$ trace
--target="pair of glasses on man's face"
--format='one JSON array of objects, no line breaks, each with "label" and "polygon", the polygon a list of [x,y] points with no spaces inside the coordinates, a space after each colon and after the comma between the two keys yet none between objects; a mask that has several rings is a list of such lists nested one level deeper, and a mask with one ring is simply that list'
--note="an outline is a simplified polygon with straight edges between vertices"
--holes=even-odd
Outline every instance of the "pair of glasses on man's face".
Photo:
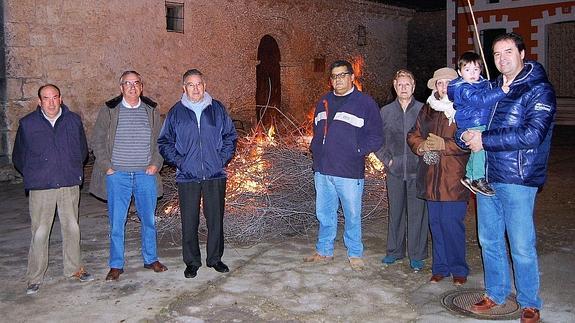
[{"label": "pair of glasses on man's face", "polygon": [[351,73],[349,72],[341,72],[343,73],[335,74],[331,74],[330,77],[332,80],[342,79],[346,77],[347,75],[351,75]]},{"label": "pair of glasses on man's face", "polygon": [[142,82],[140,81],[125,81],[121,82],[121,84],[126,87],[137,87],[142,85]]}]

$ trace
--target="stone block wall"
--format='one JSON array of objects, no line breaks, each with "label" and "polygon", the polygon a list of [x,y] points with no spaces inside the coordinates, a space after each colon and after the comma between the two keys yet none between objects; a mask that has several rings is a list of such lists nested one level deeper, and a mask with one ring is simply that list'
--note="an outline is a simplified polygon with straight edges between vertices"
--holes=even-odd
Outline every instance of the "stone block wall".
[{"label": "stone block wall", "polygon": [[[381,102],[387,98],[389,78],[396,69],[407,65],[408,22],[413,15],[413,11],[366,1],[320,0],[311,1],[295,0],[173,0],[184,4],[184,33],[166,32],[165,1],[152,0],[123,1],[6,0],[3,7],[4,27],[5,73],[0,81],[5,87],[2,103],[3,119],[1,123],[7,147],[0,154],[6,157],[11,150],[19,119],[37,106],[37,88],[48,81],[61,87],[64,102],[83,118],[89,141],[98,110],[106,100],[119,94],[118,78],[122,71],[130,69],[139,71],[144,77],[144,94],[157,100],[164,115],[181,96],[181,76],[188,68],[199,68],[207,77],[207,91],[229,108],[233,118],[252,124],[255,117],[255,99],[257,55],[260,38],[270,34],[278,43],[281,55],[281,74],[282,110],[302,121],[320,95],[329,89],[327,79],[329,71],[314,72],[314,58],[324,57],[327,66],[337,58],[351,59],[362,57],[364,61],[362,82],[364,90]],[[357,40],[358,25],[366,26],[366,45],[359,46]]]},{"label": "stone block wall", "polygon": [[[447,43],[446,11],[433,11],[431,12],[417,12],[409,23],[408,42],[408,51],[409,53],[407,63],[408,67],[414,74],[416,81],[415,98],[422,102],[426,101],[431,92],[427,87],[427,81],[433,76],[433,72],[439,68],[446,67],[447,56],[446,41]],[[453,64],[448,66],[454,68]]]}]

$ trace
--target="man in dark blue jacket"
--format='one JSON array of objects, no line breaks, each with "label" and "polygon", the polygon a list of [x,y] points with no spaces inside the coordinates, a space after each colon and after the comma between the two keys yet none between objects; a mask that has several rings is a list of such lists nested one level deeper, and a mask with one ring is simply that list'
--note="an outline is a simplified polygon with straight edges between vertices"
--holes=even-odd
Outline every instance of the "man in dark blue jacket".
[{"label": "man in dark blue jacket", "polygon": [[539,296],[539,274],[533,213],[536,195],[539,187],[543,185],[545,180],[556,106],[555,94],[543,68],[539,63],[531,61],[523,61],[525,54],[525,46],[521,37],[513,33],[498,36],[493,43],[493,50],[496,67],[503,74],[496,80],[497,86],[509,86],[510,90],[506,97],[499,101],[492,110],[489,122],[485,131],[466,131],[461,135],[473,151],[485,150],[487,154],[486,175],[496,194],[491,197],[478,195],[478,234],[483,256],[486,293],[483,299],[472,306],[472,311],[479,313],[489,312],[493,307],[504,303],[511,290],[510,268],[506,248],[506,232],[509,242],[517,293],[517,300],[522,309],[521,322],[538,322],[540,318],[539,310],[543,304]]},{"label": "man in dark blue jacket", "polygon": [[183,259],[186,265],[184,273],[186,278],[194,278],[202,264],[198,238],[199,215],[201,200],[208,230],[206,265],[222,273],[228,272],[229,268],[221,261],[224,250],[223,218],[226,187],[226,173],[224,169],[232,158],[236,148],[237,134],[232,121],[222,103],[212,98],[205,90],[205,81],[201,72],[196,69],[190,69],[183,76],[183,94],[181,100],[172,107],[166,118],[158,140],[160,152],[166,162],[177,167],[176,176],[179,197],[182,227],[182,243]]},{"label": "man in dark blue jacket", "polygon": [[353,270],[362,270],[364,266],[361,227],[361,212],[365,167],[365,157],[370,153],[377,151],[383,143],[382,122],[378,106],[372,98],[356,89],[354,85],[354,73],[351,64],[346,61],[336,61],[330,66],[332,91],[322,97],[316,106],[314,116],[314,134],[310,146],[313,156],[313,165],[316,194],[316,213],[319,223],[318,237],[315,254],[305,258],[304,262],[321,262],[333,260],[334,244],[337,231],[339,201],[341,201],[345,219],[344,242],[347,248],[348,260]]},{"label": "man in dark blue jacket", "polygon": [[84,270],[81,264],[80,249],[80,231],[78,222],[79,188],[83,180],[83,163],[87,156],[87,144],[83,126],[80,117],[63,104],[59,88],[51,83],[40,87],[38,91],[38,108],[20,120],[13,151],[12,160],[15,167],[23,175],[25,188],[29,193],[29,198],[32,234],[26,278],[28,285],[26,294],[34,294],[38,291],[48,266],[48,253],[49,239],[56,208],[59,218],[63,241],[63,250],[64,276],[74,277],[83,282],[93,280],[92,276]]}]

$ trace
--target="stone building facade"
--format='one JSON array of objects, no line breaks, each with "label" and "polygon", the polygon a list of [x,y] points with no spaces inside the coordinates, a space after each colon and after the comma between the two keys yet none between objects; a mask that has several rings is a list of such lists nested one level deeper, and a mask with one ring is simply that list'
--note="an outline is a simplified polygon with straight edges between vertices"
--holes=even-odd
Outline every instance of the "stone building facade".
[{"label": "stone building facade", "polygon": [[417,12],[409,23],[408,32],[408,47],[407,66],[409,70],[413,72],[416,80],[416,85],[414,97],[420,101],[425,103],[431,92],[427,87],[427,81],[433,76],[433,72],[439,68],[444,67],[453,67],[452,63],[446,65],[446,51],[445,47],[446,41],[446,10],[438,10],[440,11]]},{"label": "stone building facade", "polygon": [[[106,100],[119,94],[118,78],[123,70],[138,70],[144,77],[144,94],[158,101],[164,115],[181,96],[181,76],[188,68],[199,68],[207,77],[207,91],[226,105],[234,119],[242,120],[249,125],[254,123],[256,116],[256,89],[273,88],[277,108],[297,121],[303,121],[320,95],[328,89],[328,66],[334,59],[343,58],[362,64],[362,89],[380,101],[387,100],[389,79],[394,71],[407,65],[408,23],[415,11],[362,0],[212,0],[176,0],[170,1],[148,0],[69,1],[61,0],[7,0],[2,2],[2,56],[0,60],[0,91],[2,102],[0,113],[0,164],[8,164],[19,119],[37,106],[37,87],[48,82],[57,84],[61,89],[64,102],[83,118],[89,140],[98,110]],[[260,77],[258,66],[279,66],[272,77]],[[265,84],[272,79],[275,84]]]}]

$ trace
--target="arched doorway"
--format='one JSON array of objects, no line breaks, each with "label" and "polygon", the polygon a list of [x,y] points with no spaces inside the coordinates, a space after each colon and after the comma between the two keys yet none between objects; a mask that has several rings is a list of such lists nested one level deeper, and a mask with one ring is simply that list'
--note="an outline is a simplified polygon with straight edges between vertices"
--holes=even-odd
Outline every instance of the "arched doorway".
[{"label": "arched doorway", "polygon": [[274,38],[269,35],[265,35],[260,41],[257,58],[259,63],[256,68],[257,83],[256,90],[256,115],[258,123],[261,121],[265,127],[269,127],[273,123],[278,113],[276,109],[280,109],[281,105],[281,97],[280,62],[281,58],[278,44]]}]

